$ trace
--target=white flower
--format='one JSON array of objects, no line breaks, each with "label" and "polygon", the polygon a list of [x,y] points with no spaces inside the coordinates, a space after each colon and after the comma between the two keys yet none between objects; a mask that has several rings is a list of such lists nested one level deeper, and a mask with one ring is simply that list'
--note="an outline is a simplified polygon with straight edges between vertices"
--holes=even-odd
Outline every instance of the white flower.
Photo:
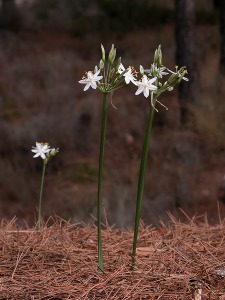
[{"label": "white flower", "polygon": [[188,81],[189,81],[189,79],[185,77],[183,75],[188,72],[185,70],[184,69],[181,73],[179,69],[178,71],[178,66],[175,66],[176,72],[174,72],[171,70],[167,68],[168,71],[173,74],[177,74],[179,78],[180,77],[183,76],[183,77],[182,78],[183,80]]},{"label": "white flower", "polygon": [[163,71],[167,69],[166,67],[157,67],[154,63],[151,65],[151,69],[149,69],[143,70],[148,74],[150,74],[159,78],[162,78],[164,74],[165,75],[168,75],[169,73]]},{"label": "white flower", "polygon": [[157,90],[157,86],[151,84],[157,79],[156,77],[151,79],[147,79],[149,78],[145,75],[142,77],[142,81],[136,82],[137,87],[138,85],[138,89],[135,94],[136,95],[137,95],[143,92],[144,96],[147,98],[149,95],[149,91],[152,91]]},{"label": "white flower", "polygon": [[136,79],[133,75],[132,72],[134,71],[130,68],[132,67],[129,67],[127,72],[124,74],[122,75],[126,78],[125,79],[126,84],[129,84],[131,82],[136,85]]},{"label": "white flower", "polygon": [[162,76],[165,75],[170,74],[168,72],[164,72],[164,69],[165,71],[166,67],[161,67],[159,68],[155,67],[155,72],[157,73],[157,77],[160,78],[164,77]]},{"label": "white flower", "polygon": [[126,70],[122,63],[120,63],[119,67],[117,72],[120,74],[123,74],[121,73],[125,72],[124,74],[122,75],[126,78],[125,79],[126,84],[129,84],[131,82],[136,85],[136,79],[133,74],[134,72],[134,71],[133,67],[129,67],[126,73],[125,70],[126,72]]},{"label": "white flower", "polygon": [[96,81],[97,82],[103,78],[103,76],[98,76],[100,72],[100,70],[99,70],[94,73],[92,71],[88,71],[87,73],[87,77],[82,79],[82,80],[78,81],[80,82],[78,83],[85,84],[84,91],[88,90],[90,86],[94,89],[98,88],[97,87]]},{"label": "white flower", "polygon": [[36,154],[33,157],[35,158],[39,156],[44,160],[45,158],[46,160],[46,156],[45,154],[49,153],[50,149],[51,150],[49,145],[46,143],[40,143],[36,142],[36,147],[31,147],[34,149],[30,150]]}]

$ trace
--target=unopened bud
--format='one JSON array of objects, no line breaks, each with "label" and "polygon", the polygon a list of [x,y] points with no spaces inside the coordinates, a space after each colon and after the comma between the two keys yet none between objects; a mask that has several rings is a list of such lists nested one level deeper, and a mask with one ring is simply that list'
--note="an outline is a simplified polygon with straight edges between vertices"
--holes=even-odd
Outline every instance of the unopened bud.
[{"label": "unopened bud", "polygon": [[146,70],[145,71],[142,65],[140,65],[140,72],[143,77],[144,75],[144,74]]},{"label": "unopened bud", "polygon": [[115,73],[115,68],[114,68],[110,70],[109,77],[110,79],[114,77],[113,76]]},{"label": "unopened bud", "polygon": [[99,69],[98,66],[95,66],[94,71],[95,74]]},{"label": "unopened bud", "polygon": [[167,89],[168,91],[172,91],[174,88],[171,86],[170,85]]},{"label": "unopened bud", "polygon": [[119,57],[117,61],[116,68],[115,67],[116,71],[117,72],[120,66],[121,62],[121,57]]},{"label": "unopened bud", "polygon": [[160,44],[156,50],[155,49],[154,60],[154,64],[158,66],[161,66],[162,64],[162,55],[161,46]]},{"label": "unopened bud", "polygon": [[52,148],[49,153],[50,156],[54,156],[59,152],[59,148]]},{"label": "unopened bud", "polygon": [[104,67],[104,62],[101,58],[99,65],[100,70],[102,70]]},{"label": "unopened bud", "polygon": [[114,48],[114,44],[112,44],[111,50],[110,50],[108,58],[108,62],[111,66],[112,65],[115,59],[116,53],[116,49]]},{"label": "unopened bud", "polygon": [[105,62],[105,50],[102,44],[101,43],[102,56],[102,61]]}]

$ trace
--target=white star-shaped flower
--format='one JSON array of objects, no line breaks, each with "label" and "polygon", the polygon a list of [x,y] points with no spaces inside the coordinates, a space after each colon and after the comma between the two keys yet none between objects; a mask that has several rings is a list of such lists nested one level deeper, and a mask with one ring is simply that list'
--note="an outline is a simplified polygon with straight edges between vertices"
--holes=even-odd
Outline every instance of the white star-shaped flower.
[{"label": "white star-shaped flower", "polygon": [[129,67],[127,72],[124,74],[122,75],[126,78],[125,79],[126,84],[129,84],[131,82],[136,85],[136,79],[133,75],[132,73],[132,69]]},{"label": "white star-shaped flower", "polygon": [[138,85],[138,89],[135,94],[136,95],[137,95],[143,92],[144,96],[147,98],[149,95],[149,91],[152,91],[157,90],[157,86],[153,85],[152,83],[156,81],[157,78],[156,77],[151,79],[148,79],[148,78],[145,74],[142,78],[142,80],[138,82],[136,82],[137,87]]},{"label": "white star-shaped flower", "polygon": [[168,68],[164,67],[157,67],[154,63],[151,65],[151,69],[149,69],[143,70],[148,74],[152,74],[150,75],[157,76],[158,78],[162,78],[165,74],[166,75],[170,74],[167,72],[163,72]]},{"label": "white star-shaped flower", "polygon": [[98,88],[97,87],[96,81],[97,82],[99,82],[103,77],[104,76],[99,76],[100,70],[96,71],[98,72],[93,73],[92,71],[88,71],[87,73],[87,77],[82,79],[82,80],[78,81],[80,82],[78,83],[85,84],[84,91],[88,90],[90,86],[94,89]]},{"label": "white star-shaped flower", "polygon": [[157,72],[157,76],[160,78],[164,77],[162,76],[165,75],[170,74],[168,72],[164,72],[164,69],[165,71],[166,67],[161,67],[159,68],[155,67],[155,71]]},{"label": "white star-shaped flower", "polygon": [[35,158],[39,156],[44,160],[45,158],[46,160],[46,156],[45,154],[49,153],[50,149],[51,150],[49,145],[46,143],[40,143],[36,142],[36,147],[31,147],[34,149],[30,150],[36,154],[33,157]]}]

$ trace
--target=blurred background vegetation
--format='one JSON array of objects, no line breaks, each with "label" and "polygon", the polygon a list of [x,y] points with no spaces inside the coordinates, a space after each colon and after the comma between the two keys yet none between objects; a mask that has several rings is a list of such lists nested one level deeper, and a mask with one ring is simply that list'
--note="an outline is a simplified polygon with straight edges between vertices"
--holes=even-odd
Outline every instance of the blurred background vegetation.
[{"label": "blurred background vegetation", "polygon": [[[149,67],[152,61],[154,51],[161,43],[164,65],[173,69],[175,64],[187,65],[190,81],[177,90],[162,97],[161,101],[168,107],[168,112],[161,108],[155,116],[153,134],[150,148],[142,217],[145,222],[158,224],[160,219],[167,220],[167,210],[182,218],[181,208],[190,215],[207,213],[210,221],[218,221],[218,204],[221,216],[225,216],[225,127],[224,24],[225,17],[223,1],[203,0],[194,1],[180,0],[171,1],[155,0],[37,0],[1,0],[0,15],[0,130],[0,218],[12,218],[15,214],[20,220],[24,218],[32,223],[35,217],[40,184],[42,165],[41,159],[32,159],[31,147],[37,142],[49,142],[52,147],[59,147],[60,153],[48,164],[43,199],[43,215],[46,219],[54,213],[66,219],[94,222],[96,214],[97,183],[101,105],[101,94],[97,91],[83,92],[83,87],[78,84],[85,71],[92,70],[99,60],[101,42],[108,50],[113,42],[125,66],[133,65],[138,69],[140,64]],[[140,157],[149,103],[143,98],[134,96],[135,89],[128,86],[114,94],[113,102],[117,109],[110,107],[105,156],[103,195],[108,221],[120,227],[133,225]]]}]

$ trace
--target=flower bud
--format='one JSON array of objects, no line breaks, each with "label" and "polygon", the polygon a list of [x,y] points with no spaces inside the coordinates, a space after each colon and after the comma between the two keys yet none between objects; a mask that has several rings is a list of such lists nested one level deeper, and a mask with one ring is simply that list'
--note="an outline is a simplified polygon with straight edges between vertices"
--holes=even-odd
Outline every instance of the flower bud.
[{"label": "flower bud", "polygon": [[114,48],[114,44],[112,44],[111,50],[110,50],[108,58],[108,62],[111,66],[112,65],[115,59],[116,53],[116,49]]},{"label": "flower bud", "polygon": [[59,148],[52,148],[50,152],[49,153],[50,156],[54,156],[59,152]]},{"label": "flower bud", "polygon": [[95,66],[94,71],[95,74],[99,69],[98,66]]},{"label": "flower bud", "polygon": [[159,45],[158,50],[158,65],[161,66],[162,66],[162,56],[161,45]]},{"label": "flower bud", "polygon": [[158,66],[161,66],[162,64],[162,57],[161,44],[160,46],[159,44],[158,49],[155,50],[154,59],[154,64]]},{"label": "flower bud", "polygon": [[111,69],[109,74],[109,78],[112,79],[115,73],[115,68],[114,68],[112,69]]},{"label": "flower bud", "polygon": [[171,86],[172,86],[177,83],[179,78],[179,74],[177,73],[175,73],[171,75],[168,80],[168,85]]},{"label": "flower bud", "polygon": [[102,44],[101,43],[102,56],[102,61],[105,62],[105,50]]},{"label": "flower bud", "polygon": [[170,86],[166,89],[169,91],[172,91],[174,88]]},{"label": "flower bud", "polygon": [[104,62],[101,58],[99,65],[99,69],[101,70],[104,69]]},{"label": "flower bud", "polygon": [[140,65],[140,72],[143,77],[144,75],[144,74],[146,70],[145,71],[142,65]]},{"label": "flower bud", "polygon": [[119,57],[116,64],[116,68],[115,69],[117,73],[120,66],[121,62],[121,57]]}]

